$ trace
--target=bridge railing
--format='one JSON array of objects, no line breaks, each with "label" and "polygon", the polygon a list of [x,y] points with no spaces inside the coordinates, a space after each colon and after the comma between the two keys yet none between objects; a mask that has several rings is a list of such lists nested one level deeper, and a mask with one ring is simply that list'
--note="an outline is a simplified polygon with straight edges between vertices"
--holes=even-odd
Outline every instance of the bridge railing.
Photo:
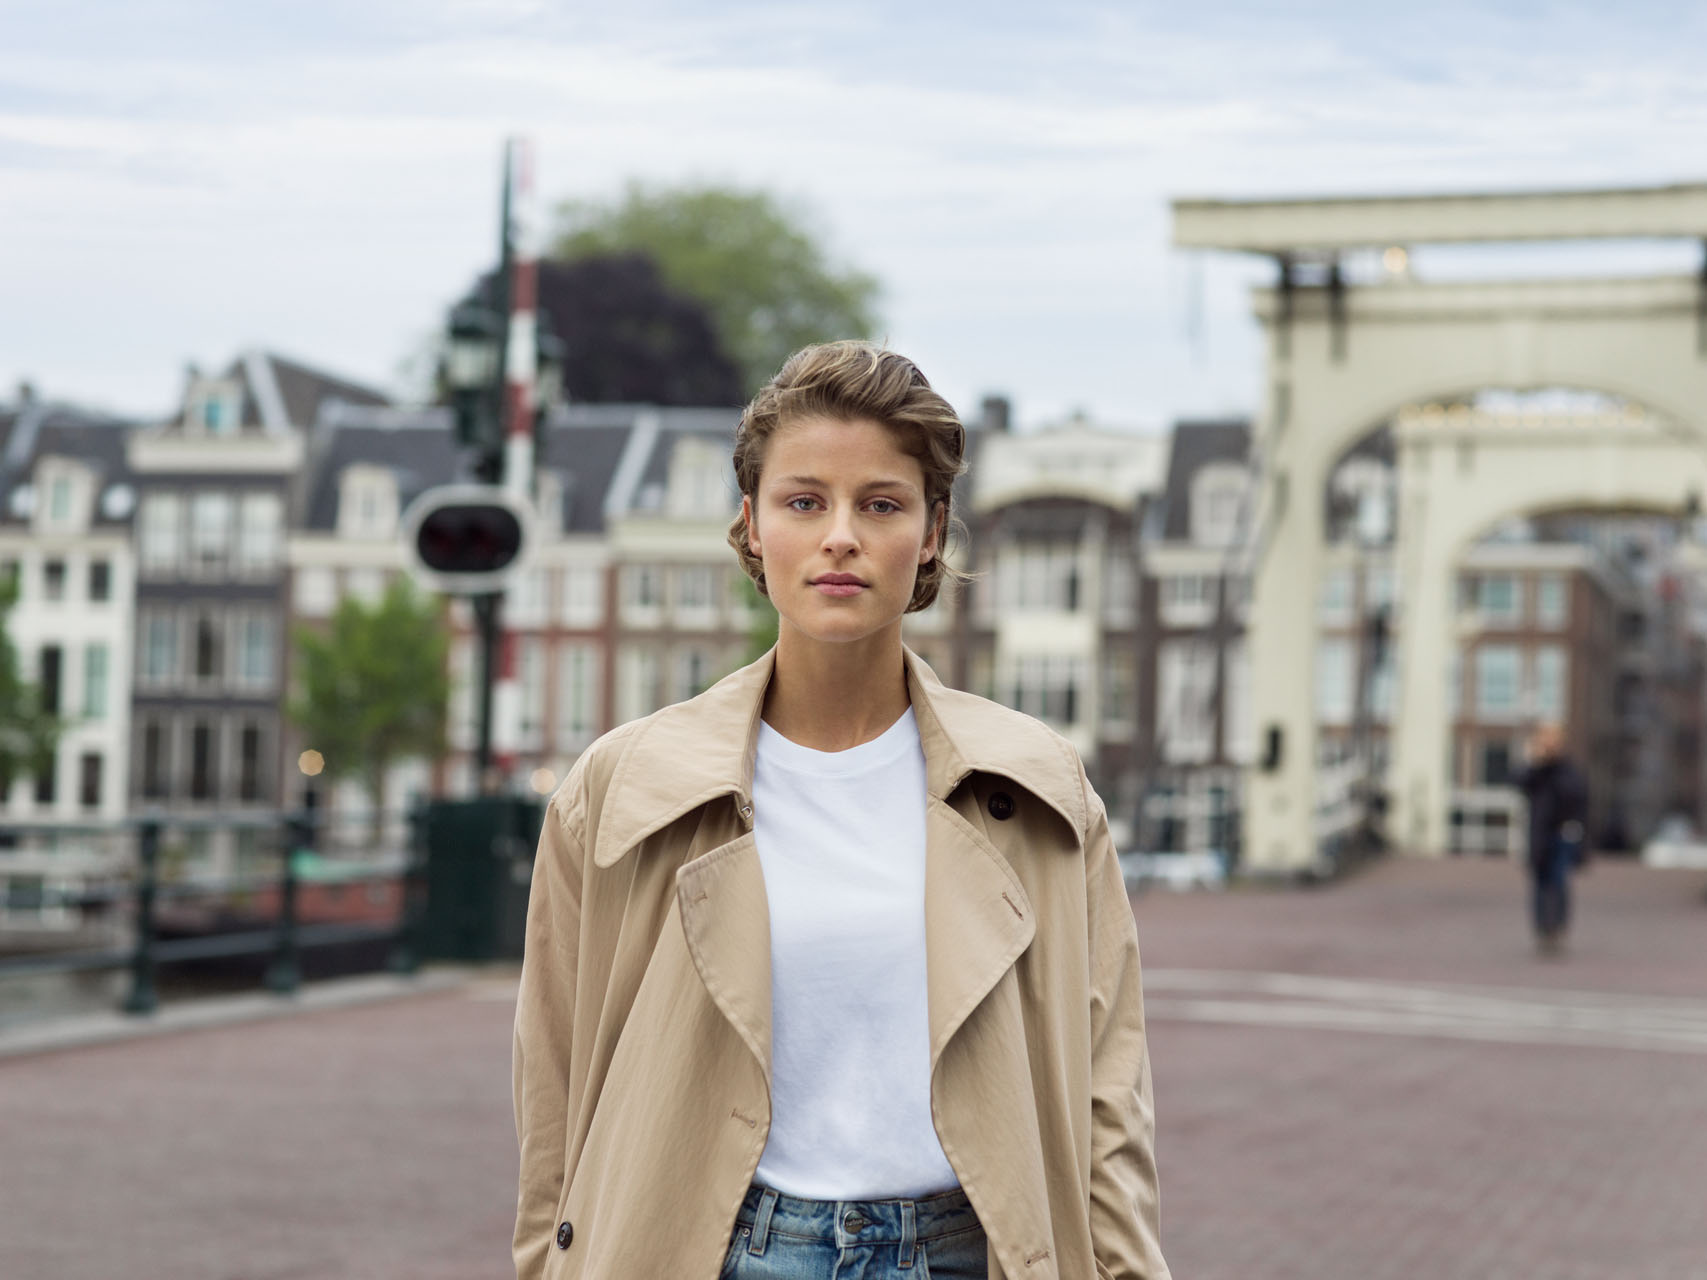
[{"label": "bridge railing", "polygon": [[302,809],[188,816],[144,813],[119,823],[76,827],[42,824],[0,824],[0,979],[119,970],[127,976],[121,1007],[132,1014],[149,1014],[159,1005],[158,976],[163,966],[238,957],[265,957],[264,987],[288,995],[301,986],[303,952],[342,945],[383,944],[386,966],[407,974],[419,968],[425,891],[425,808],[415,805],[402,815],[408,836],[401,848],[362,848],[357,842],[329,841],[327,824],[310,796]]}]

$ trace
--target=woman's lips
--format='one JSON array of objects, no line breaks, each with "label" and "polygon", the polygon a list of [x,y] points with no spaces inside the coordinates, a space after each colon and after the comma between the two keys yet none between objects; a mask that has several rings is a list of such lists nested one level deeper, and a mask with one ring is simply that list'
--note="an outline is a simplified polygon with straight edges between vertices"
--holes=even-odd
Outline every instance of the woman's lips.
[{"label": "woman's lips", "polygon": [[866,589],[865,584],[854,581],[841,581],[819,580],[812,585],[822,594],[834,597],[848,597],[856,594]]}]

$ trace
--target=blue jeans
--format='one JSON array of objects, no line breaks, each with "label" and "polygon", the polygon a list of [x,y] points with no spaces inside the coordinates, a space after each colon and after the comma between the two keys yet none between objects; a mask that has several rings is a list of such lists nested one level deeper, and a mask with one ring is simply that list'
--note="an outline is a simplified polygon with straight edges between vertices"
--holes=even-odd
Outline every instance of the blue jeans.
[{"label": "blue jeans", "polygon": [[1570,911],[1570,877],[1576,861],[1575,848],[1560,840],[1533,868],[1533,917],[1536,934],[1543,939],[1553,939],[1562,934],[1568,926]]},{"label": "blue jeans", "polygon": [[958,1189],[916,1200],[820,1201],[786,1196],[754,1183],[741,1206],[721,1277],[739,1280],[986,1280],[986,1236],[966,1196]]}]

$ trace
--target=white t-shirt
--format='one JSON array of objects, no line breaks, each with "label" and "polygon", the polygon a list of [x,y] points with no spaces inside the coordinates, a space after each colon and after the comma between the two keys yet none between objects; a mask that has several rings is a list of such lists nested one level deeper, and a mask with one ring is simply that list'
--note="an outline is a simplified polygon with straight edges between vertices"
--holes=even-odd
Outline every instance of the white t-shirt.
[{"label": "white t-shirt", "polygon": [[823,752],[797,745],[761,721],[753,781],[754,831],[769,905],[772,969],[772,1125],[756,1179],[786,1194],[821,1200],[913,1198],[959,1185],[934,1130],[930,1106],[928,1006],[925,939],[925,762],[911,708],[878,738],[843,752]]}]

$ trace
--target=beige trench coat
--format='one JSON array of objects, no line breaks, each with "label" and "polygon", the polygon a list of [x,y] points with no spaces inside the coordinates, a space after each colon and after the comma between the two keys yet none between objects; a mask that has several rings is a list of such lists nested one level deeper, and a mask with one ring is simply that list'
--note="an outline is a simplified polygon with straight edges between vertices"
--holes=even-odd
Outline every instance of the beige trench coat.
[{"label": "beige trench coat", "polygon": [[[770,654],[693,699],[612,731],[586,752],[550,801],[534,867],[514,1040],[514,1101],[521,1156],[514,1258],[523,1280],[715,1280],[768,1133],[771,1053],[769,911],[752,829],[751,783],[757,724],[774,659]],[[932,1112],[940,1143],[987,1232],[991,1280],[1158,1280],[1169,1275],[1160,1250],[1152,1106],[1135,927],[1102,809],[1071,746],[1033,719],[946,686],[910,651],[906,670],[927,768],[926,921]]]}]

